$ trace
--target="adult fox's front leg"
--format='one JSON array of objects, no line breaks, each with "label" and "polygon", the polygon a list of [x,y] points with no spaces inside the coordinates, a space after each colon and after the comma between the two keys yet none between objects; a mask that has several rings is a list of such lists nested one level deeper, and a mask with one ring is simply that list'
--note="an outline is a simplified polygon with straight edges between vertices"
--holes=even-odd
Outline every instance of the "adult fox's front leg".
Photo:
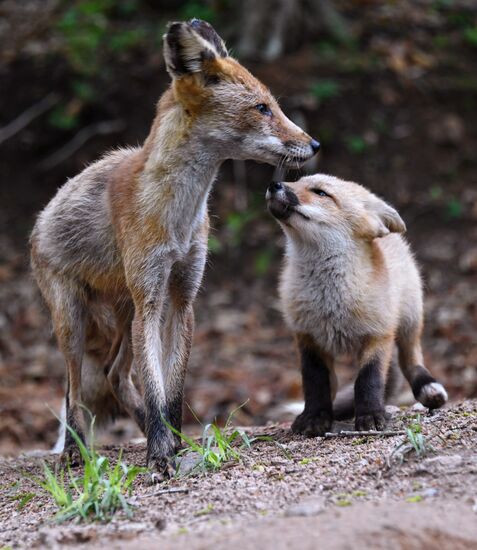
[{"label": "adult fox's front leg", "polygon": [[175,439],[164,421],[170,422],[170,416],[167,411],[166,390],[166,383],[160,325],[167,291],[167,286],[172,264],[171,258],[160,254],[150,254],[137,270],[128,276],[128,282],[134,302],[135,313],[132,325],[132,338],[134,359],[141,376],[144,394],[145,418],[145,428],[147,440],[147,464],[152,470],[161,473],[169,469],[170,461],[174,454],[176,445]]},{"label": "adult fox's front leg", "polygon": [[181,431],[182,417],[183,390],[188,361],[191,349],[194,329],[194,318],[193,305],[202,280],[206,260],[207,248],[207,229],[209,223],[205,222],[203,231],[198,240],[194,243],[185,259],[175,264],[172,268],[169,280],[169,307],[166,314],[163,334],[164,352],[164,361],[166,373],[166,388],[167,410],[172,424],[176,430]]}]

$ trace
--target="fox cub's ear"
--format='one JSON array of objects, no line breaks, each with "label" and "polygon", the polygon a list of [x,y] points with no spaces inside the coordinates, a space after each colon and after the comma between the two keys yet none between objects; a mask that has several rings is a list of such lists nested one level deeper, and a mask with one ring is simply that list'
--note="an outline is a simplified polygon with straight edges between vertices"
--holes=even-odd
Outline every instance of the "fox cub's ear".
[{"label": "fox cub's ear", "polygon": [[209,60],[219,57],[227,57],[228,54],[224,42],[209,23],[197,19],[193,19],[189,22],[175,22],[169,24],[167,32],[163,37],[164,45],[164,56],[168,72],[174,78],[180,77],[187,74],[201,72],[203,69],[203,62]]},{"label": "fox cub's ear", "polygon": [[404,222],[396,210],[383,201],[376,197],[369,203],[365,205],[366,210],[365,219],[363,226],[363,237],[371,240],[375,238],[383,237],[392,232],[398,233],[402,233],[406,231],[406,227]]}]

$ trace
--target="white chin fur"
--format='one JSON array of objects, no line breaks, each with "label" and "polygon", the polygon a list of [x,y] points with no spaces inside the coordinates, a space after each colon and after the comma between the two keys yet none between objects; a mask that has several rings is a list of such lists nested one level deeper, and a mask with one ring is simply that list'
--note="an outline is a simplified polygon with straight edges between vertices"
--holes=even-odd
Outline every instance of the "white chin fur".
[{"label": "white chin fur", "polygon": [[442,406],[448,399],[448,395],[443,385],[437,382],[432,382],[422,387],[418,397],[418,400],[424,405],[430,408],[436,408]]}]

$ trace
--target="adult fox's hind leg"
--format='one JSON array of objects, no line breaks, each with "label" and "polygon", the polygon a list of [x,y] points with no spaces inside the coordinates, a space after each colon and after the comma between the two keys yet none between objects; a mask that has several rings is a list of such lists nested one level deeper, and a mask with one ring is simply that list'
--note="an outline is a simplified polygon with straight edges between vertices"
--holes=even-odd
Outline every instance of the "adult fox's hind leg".
[{"label": "adult fox's hind leg", "polygon": [[[81,406],[81,374],[85,343],[86,322],[85,299],[83,292],[73,281],[53,273],[46,268],[39,269],[35,268],[35,274],[40,288],[50,310],[55,334],[57,339],[58,345],[64,356],[67,368],[66,415],[66,423],[68,427],[75,431],[79,438],[84,441],[85,435],[84,415]],[[66,428],[63,459],[67,458],[74,462],[79,458],[78,449],[76,442],[70,430]]]},{"label": "adult fox's hind leg", "polygon": [[145,424],[145,413],[143,399],[136,387],[132,378],[133,364],[133,358],[131,336],[131,329],[129,325],[123,332],[121,338],[118,350],[107,375],[107,378],[114,396],[121,406],[136,422],[143,433],[146,431]]}]

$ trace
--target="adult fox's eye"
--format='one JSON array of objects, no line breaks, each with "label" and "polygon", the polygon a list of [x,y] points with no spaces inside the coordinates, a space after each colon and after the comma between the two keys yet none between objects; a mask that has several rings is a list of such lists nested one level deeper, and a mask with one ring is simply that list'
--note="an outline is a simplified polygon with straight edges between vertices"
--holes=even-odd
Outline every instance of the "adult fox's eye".
[{"label": "adult fox's eye", "polygon": [[272,113],[268,105],[262,103],[255,106],[255,107],[259,112],[265,116],[272,116]]},{"label": "adult fox's eye", "polygon": [[330,195],[326,193],[326,192],[321,189],[317,188],[313,188],[315,189],[311,189],[312,192],[322,197],[330,197]]}]

